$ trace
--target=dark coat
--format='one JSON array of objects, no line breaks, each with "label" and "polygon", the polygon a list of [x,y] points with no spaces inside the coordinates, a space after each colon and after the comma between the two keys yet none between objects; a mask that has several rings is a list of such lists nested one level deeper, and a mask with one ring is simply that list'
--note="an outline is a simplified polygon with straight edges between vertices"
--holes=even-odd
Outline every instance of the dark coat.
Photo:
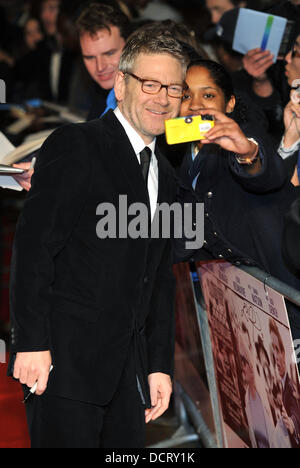
[{"label": "dark coat", "polygon": [[[294,269],[295,273],[300,277],[300,198],[294,201],[287,214],[286,219],[284,230],[283,241],[283,249],[285,258],[288,264]],[[300,197],[300,195],[300,188],[297,188],[297,192]]]},{"label": "dark coat", "polygon": [[39,42],[36,50],[29,52],[18,60],[14,68],[14,78],[15,86],[14,93],[17,100],[22,101],[27,99],[38,98],[45,100],[58,102],[64,104],[68,102],[69,98],[71,83],[77,57],[76,53],[67,49],[61,51],[62,55],[58,81],[58,96],[54,98],[51,88],[50,78],[51,76],[51,60],[53,51],[46,40]]},{"label": "dark coat", "polygon": [[[31,189],[17,227],[11,272],[12,353],[51,350],[54,367],[49,380],[48,393],[62,397],[104,405],[108,403],[116,390],[132,338],[135,342],[137,373],[149,407],[148,373],[162,372],[172,376],[174,353],[174,279],[172,271],[172,249],[170,239],[99,239],[96,235],[96,226],[100,219],[96,214],[96,208],[101,203],[108,202],[116,205],[118,217],[119,195],[128,195],[128,205],[138,202],[146,204],[148,194],[136,156],[123,128],[111,111],[104,118],[78,125],[70,125],[56,131],[46,142],[38,159]],[[159,167],[159,187],[158,202],[174,203],[176,193],[176,180],[171,165],[158,153]]]}]

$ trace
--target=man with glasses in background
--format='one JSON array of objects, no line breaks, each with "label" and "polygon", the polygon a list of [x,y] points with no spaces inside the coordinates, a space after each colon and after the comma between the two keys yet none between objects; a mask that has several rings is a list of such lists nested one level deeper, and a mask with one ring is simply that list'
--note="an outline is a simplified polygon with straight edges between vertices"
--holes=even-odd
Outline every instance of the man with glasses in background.
[{"label": "man with glasses in background", "polygon": [[13,376],[23,384],[26,398],[31,387],[37,382],[37,391],[27,399],[26,405],[32,448],[142,448],[145,443],[145,424],[160,417],[168,407],[172,390],[175,324],[174,307],[175,286],[172,270],[172,239],[119,238],[109,231],[106,239],[96,237],[98,207],[107,202],[116,206],[117,218],[130,215],[121,211],[119,197],[126,194],[128,207],[138,203],[148,207],[149,221],[153,220],[157,203],[172,204],[176,198],[177,185],[173,169],[157,149],[156,137],[164,132],[165,119],[177,117],[184,92],[187,61],[181,45],[174,38],[141,30],[133,36],[124,48],[116,78],[115,89],[118,106],[114,113],[111,109],[103,118],[88,123],[63,127],[50,136],[42,149],[37,163],[32,185],[17,227],[12,265],[11,290],[12,353],[11,366]]}]

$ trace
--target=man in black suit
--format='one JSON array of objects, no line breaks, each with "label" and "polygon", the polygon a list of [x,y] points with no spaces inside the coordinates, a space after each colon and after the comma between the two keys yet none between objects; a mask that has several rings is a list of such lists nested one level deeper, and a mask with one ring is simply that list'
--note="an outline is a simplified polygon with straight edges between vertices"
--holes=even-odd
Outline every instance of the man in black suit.
[{"label": "man in black suit", "polygon": [[141,31],[135,34],[125,47],[115,85],[118,109],[95,121],[60,128],[49,137],[40,153],[31,188],[17,227],[12,264],[11,288],[12,354],[11,365],[15,357],[13,376],[24,385],[25,393],[37,382],[36,394],[28,399],[26,404],[32,447],[114,447],[143,447],[145,423],[157,418],[167,409],[172,389],[174,342],[174,280],[172,272],[172,251],[170,239],[132,238],[123,234],[118,236],[108,233],[105,239],[98,238],[102,219],[98,215],[107,203],[115,207],[116,219],[133,218],[119,208],[120,196],[126,196],[128,206],[139,203],[149,208],[152,220],[157,202],[173,203],[176,195],[176,180],[171,166],[159,153],[155,145],[156,137],[164,132],[164,120],[178,116],[184,89],[186,62],[181,45],[172,38]]}]

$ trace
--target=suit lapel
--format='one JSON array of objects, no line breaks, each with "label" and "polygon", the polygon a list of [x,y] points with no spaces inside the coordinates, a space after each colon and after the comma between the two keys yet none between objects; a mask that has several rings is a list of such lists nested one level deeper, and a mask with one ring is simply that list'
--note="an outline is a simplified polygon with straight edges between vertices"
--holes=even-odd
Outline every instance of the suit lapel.
[{"label": "suit lapel", "polygon": [[[123,127],[112,111],[109,111],[101,120],[104,125],[106,133],[108,134],[107,142],[106,142],[109,149],[109,154],[107,155],[108,161],[105,161],[110,165],[110,169],[114,172],[114,180],[118,181],[118,180],[122,179],[122,186],[125,179],[128,187],[135,196],[136,199],[144,203],[148,203],[148,192],[143,178],[141,169],[136,155]],[[99,144],[103,149],[103,142],[99,134]]]},{"label": "suit lapel", "polygon": [[170,181],[172,174],[170,174],[170,169],[164,157],[156,144],[155,154],[158,160],[158,170],[159,174],[158,183],[158,204],[165,202],[174,202],[170,198],[171,194]]}]

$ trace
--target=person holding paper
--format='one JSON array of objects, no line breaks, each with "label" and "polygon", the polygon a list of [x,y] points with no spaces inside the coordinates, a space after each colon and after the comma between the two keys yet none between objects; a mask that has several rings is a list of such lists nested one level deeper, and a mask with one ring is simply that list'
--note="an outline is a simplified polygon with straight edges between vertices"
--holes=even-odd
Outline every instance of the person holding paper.
[{"label": "person holding paper", "polygon": [[14,164],[13,167],[24,169],[24,173],[19,175],[15,175],[14,178],[19,185],[25,190],[28,192],[31,188],[31,179],[34,172],[34,168],[30,162],[28,162],[24,163]]},{"label": "person holding paper", "polygon": [[[258,110],[256,120],[262,121],[273,138],[279,144],[278,137],[283,131],[282,118],[283,107],[281,95],[274,86],[267,73],[269,69],[274,63],[274,56],[270,51],[257,48],[244,52],[233,50],[236,37],[236,29],[240,13],[240,8],[235,8],[225,13],[220,20],[217,26],[206,33],[204,38],[216,41],[219,60],[231,75],[235,89],[247,97]],[[256,38],[254,31],[251,37]]]}]

